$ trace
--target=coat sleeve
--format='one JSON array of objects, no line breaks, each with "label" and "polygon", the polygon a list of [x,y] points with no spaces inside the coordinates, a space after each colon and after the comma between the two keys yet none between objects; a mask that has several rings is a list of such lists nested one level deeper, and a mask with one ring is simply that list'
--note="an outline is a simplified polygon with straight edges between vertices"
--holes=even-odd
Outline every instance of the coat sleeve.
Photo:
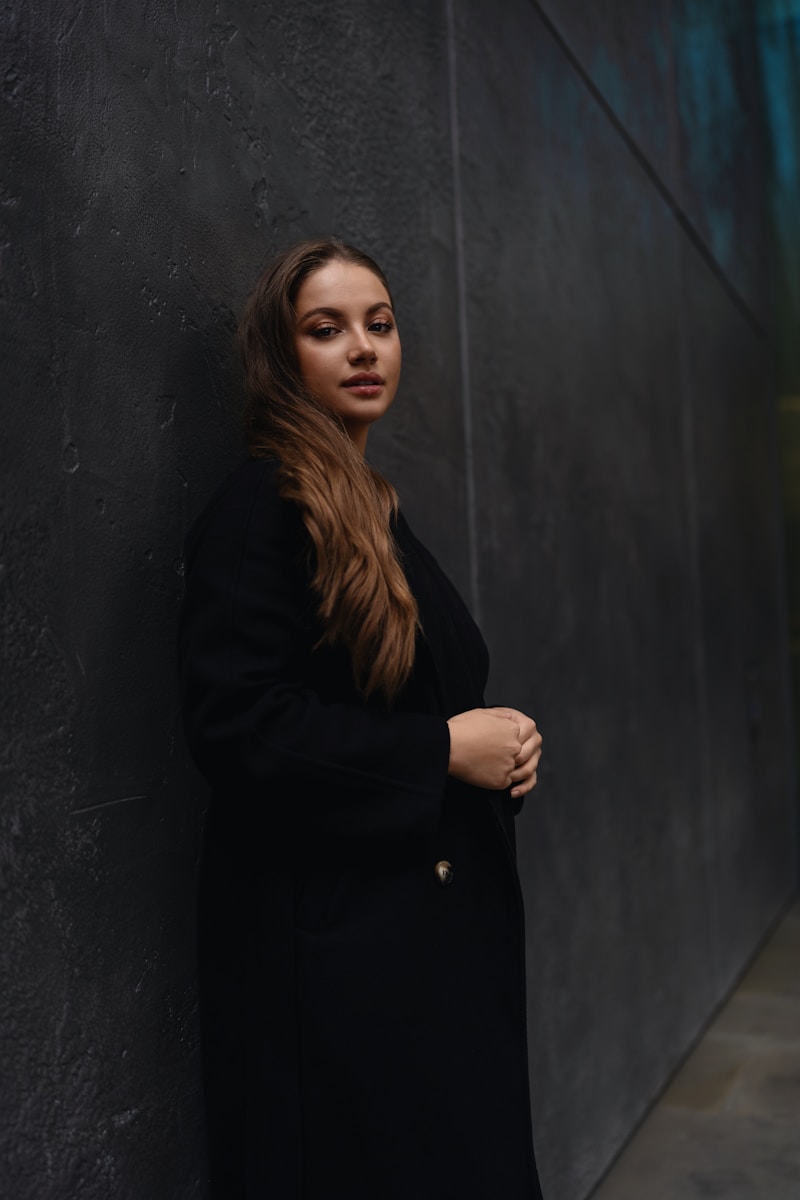
[{"label": "coat sleeve", "polygon": [[295,797],[304,814],[328,832],[408,834],[436,825],[447,776],[450,734],[444,717],[428,713],[387,712],[359,700],[348,678],[342,681],[343,700],[323,698],[309,681],[313,641],[307,571],[302,552],[307,542],[299,511],[277,495],[273,464],[252,459],[205,515],[187,549],[187,585],[178,647],[186,737],[198,764],[214,785],[236,781],[268,803],[279,796],[282,803]]}]

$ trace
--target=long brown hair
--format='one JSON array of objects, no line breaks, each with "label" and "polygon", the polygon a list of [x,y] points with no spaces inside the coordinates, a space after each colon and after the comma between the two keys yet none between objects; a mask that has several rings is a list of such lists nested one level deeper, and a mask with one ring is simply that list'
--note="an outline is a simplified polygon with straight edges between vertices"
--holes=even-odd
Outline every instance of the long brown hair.
[{"label": "long brown hair", "polygon": [[295,302],[303,280],[333,260],[367,267],[390,292],[384,273],[367,254],[334,238],[300,242],[268,263],[245,306],[239,323],[238,338],[245,371],[245,432],[248,448],[253,456],[275,456],[279,462],[279,494],[298,505],[313,545],[314,565],[312,584],[318,597],[318,612],[323,628],[322,643],[344,646],[350,654],[355,684],[366,698],[377,693],[390,704],[408,678],[413,665],[418,609],[399,562],[390,522],[399,505],[393,486],[367,464],[347,433],[341,419],[317,402],[302,380],[294,347],[296,320]]}]

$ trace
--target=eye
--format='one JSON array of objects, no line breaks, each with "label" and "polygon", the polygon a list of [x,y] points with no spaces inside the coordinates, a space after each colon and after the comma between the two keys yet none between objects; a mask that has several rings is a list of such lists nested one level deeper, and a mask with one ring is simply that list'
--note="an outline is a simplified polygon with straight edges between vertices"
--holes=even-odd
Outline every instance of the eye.
[{"label": "eye", "polygon": [[319,326],[309,331],[312,337],[320,339],[326,339],[338,332],[337,327],[330,325],[322,325],[324,326]]},{"label": "eye", "polygon": [[380,318],[370,323],[368,328],[370,332],[383,333],[390,333],[394,328],[394,324],[386,318]]}]

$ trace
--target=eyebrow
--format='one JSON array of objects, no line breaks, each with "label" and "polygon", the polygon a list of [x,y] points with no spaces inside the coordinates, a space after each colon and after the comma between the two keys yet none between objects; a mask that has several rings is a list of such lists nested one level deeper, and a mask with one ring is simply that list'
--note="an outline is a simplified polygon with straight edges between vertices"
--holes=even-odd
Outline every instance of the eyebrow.
[{"label": "eyebrow", "polygon": [[[331,307],[319,307],[308,311],[298,317],[298,321],[304,321],[312,317],[323,315],[335,318],[340,318],[345,315],[341,310]],[[383,308],[386,308],[393,312],[392,304],[387,300],[375,303],[369,306],[365,311],[365,315],[369,316]]]}]

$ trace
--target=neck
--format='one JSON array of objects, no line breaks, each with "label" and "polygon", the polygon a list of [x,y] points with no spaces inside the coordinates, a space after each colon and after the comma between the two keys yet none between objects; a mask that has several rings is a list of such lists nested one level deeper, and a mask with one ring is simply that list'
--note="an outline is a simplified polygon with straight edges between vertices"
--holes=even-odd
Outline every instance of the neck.
[{"label": "neck", "polygon": [[346,424],[346,430],[350,438],[363,457],[365,453],[369,429],[367,425],[359,424],[356,426]]}]

